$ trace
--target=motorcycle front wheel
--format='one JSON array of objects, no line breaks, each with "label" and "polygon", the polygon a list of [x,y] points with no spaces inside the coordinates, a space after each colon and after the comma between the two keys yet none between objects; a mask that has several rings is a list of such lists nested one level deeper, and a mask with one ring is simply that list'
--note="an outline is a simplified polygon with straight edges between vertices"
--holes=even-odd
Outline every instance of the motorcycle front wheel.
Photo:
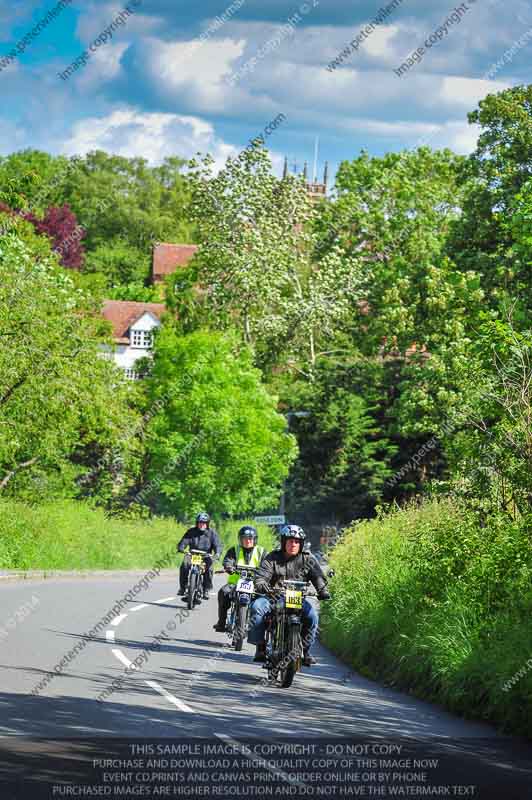
[{"label": "motorcycle front wheel", "polygon": [[242,651],[243,643],[246,634],[247,626],[248,606],[244,605],[239,605],[237,609],[233,638],[233,644],[236,652]]},{"label": "motorcycle front wheel", "polygon": [[195,601],[197,581],[198,576],[195,572],[191,572],[189,576],[189,580],[187,598],[187,605],[189,610],[193,610]]},{"label": "motorcycle front wheel", "polygon": [[295,625],[291,625],[288,630],[287,643],[287,651],[284,659],[290,659],[288,664],[280,670],[279,680],[282,688],[289,688],[292,684],[294,677],[300,666],[301,640],[299,627]]}]

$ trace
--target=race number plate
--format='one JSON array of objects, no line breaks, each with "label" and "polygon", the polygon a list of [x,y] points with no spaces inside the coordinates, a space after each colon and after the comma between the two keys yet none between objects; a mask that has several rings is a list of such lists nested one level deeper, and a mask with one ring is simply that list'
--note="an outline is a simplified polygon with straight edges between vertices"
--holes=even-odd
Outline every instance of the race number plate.
[{"label": "race number plate", "polygon": [[201,565],[203,562],[203,557],[200,555],[196,554],[192,554],[191,559],[192,566],[193,565]]},{"label": "race number plate", "polygon": [[286,607],[298,609],[302,608],[302,603],[303,599],[302,596],[302,592],[298,590],[287,589],[285,595]]},{"label": "race number plate", "polygon": [[236,586],[238,592],[242,592],[252,594],[254,591],[254,585],[252,580],[240,578],[238,582],[237,587]]}]

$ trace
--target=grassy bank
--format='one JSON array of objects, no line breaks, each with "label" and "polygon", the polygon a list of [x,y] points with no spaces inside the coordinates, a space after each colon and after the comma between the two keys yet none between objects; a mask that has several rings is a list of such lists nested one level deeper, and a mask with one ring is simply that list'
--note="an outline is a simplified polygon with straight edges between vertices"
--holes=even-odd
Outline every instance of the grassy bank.
[{"label": "grassy bank", "polygon": [[[160,558],[175,549],[176,544],[186,528],[167,518],[132,521],[106,517],[103,511],[75,501],[64,501],[36,506],[29,506],[15,501],[0,501],[0,569],[86,570],[91,569],[148,569]],[[225,522],[220,531],[225,549],[235,543],[238,530],[244,522]],[[260,544],[269,547],[272,543],[270,528],[259,526]]]},{"label": "grassy bank", "polygon": [[529,526],[494,518],[482,529],[474,515],[448,501],[434,501],[418,508],[414,506],[353,527],[335,550],[331,562],[338,574],[334,580],[334,598],[323,618],[325,643],[364,674],[435,701],[464,716],[492,721],[509,731],[532,736],[532,560]]}]

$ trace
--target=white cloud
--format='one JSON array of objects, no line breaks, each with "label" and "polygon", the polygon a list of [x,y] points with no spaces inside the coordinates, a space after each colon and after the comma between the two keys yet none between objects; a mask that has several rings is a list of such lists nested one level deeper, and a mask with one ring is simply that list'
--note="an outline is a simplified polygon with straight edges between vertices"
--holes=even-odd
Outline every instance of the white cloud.
[{"label": "white cloud", "polygon": [[21,149],[27,146],[27,142],[25,132],[17,125],[7,120],[0,120],[0,153],[6,154],[6,155],[18,149]]},{"label": "white cloud", "polygon": [[451,76],[447,76],[443,78],[440,90],[440,100],[450,106],[461,107],[466,111],[475,108],[479,101],[488,94],[504,90],[510,86],[510,84],[502,81],[490,81],[481,79]]},{"label": "white cloud", "polygon": [[103,82],[110,81],[117,78],[120,74],[122,70],[121,65],[121,59],[128,46],[126,42],[118,42],[113,44],[111,43],[105,47],[98,50],[92,55],[85,68],[79,73],[76,83],[76,89],[86,91],[97,87]]},{"label": "white cloud", "polygon": [[383,26],[376,28],[371,36],[363,43],[361,52],[365,53],[388,64],[395,64],[399,55],[396,50],[392,45],[392,40],[395,39],[399,31],[399,27],[396,25]]},{"label": "white cloud", "polygon": [[429,146],[433,149],[439,149],[448,148],[460,154],[468,154],[474,151],[476,147],[480,131],[480,127],[473,124],[469,124],[465,121],[452,121],[437,125],[437,124],[432,125],[430,131],[420,137],[411,144],[411,149],[415,149],[421,146]]},{"label": "white cloud", "polygon": [[224,109],[229,87],[224,83],[224,78],[232,72],[232,64],[241,56],[246,42],[227,39],[212,39],[199,44],[194,41],[189,42],[167,43],[154,39],[147,39],[135,58],[137,70],[142,65],[143,69],[162,95],[167,96],[184,93],[199,112],[203,111],[216,112]]},{"label": "white cloud", "polygon": [[434,124],[422,122],[393,120],[389,121],[370,119],[357,119],[346,121],[345,128],[355,131],[382,136],[395,136],[399,139],[409,139],[414,136],[430,136],[438,130],[438,126]]},{"label": "white cloud", "polygon": [[459,153],[464,154],[469,154],[475,150],[480,132],[480,126],[464,123],[451,123],[445,126],[445,133],[449,134],[450,140],[447,146]]},{"label": "white cloud", "polygon": [[87,118],[75,124],[71,136],[64,144],[62,149],[65,154],[71,155],[78,154],[82,155],[92,150],[100,149],[126,157],[143,157],[153,164],[160,163],[165,157],[176,155],[186,158],[191,158],[198,152],[210,152],[216,161],[216,168],[220,168],[228,157],[237,153],[237,149],[216,137],[212,124],[195,117],[161,113],[143,113],[133,109],[114,110],[109,116]]},{"label": "white cloud", "polygon": [[[124,3],[92,3],[85,7],[78,20],[76,32],[77,37],[87,45],[89,44],[110,26],[124,8]],[[125,24],[117,27],[113,34],[113,39],[125,37],[130,38],[140,35],[146,35],[156,29],[164,26],[164,19],[146,15],[137,10],[134,14],[125,19]]]}]

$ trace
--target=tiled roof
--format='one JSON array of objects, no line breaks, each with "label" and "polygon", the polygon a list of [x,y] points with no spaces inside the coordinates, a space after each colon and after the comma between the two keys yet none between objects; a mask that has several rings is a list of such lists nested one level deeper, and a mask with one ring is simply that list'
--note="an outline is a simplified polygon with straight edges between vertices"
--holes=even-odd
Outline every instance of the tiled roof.
[{"label": "tiled roof", "polygon": [[198,249],[198,245],[184,244],[160,243],[154,246],[153,254],[152,281],[162,280],[166,276],[175,272],[177,268],[186,266]]},{"label": "tiled roof", "polygon": [[129,343],[128,330],[144,313],[149,312],[159,319],[165,311],[165,305],[160,303],[148,303],[129,301],[125,301],[105,300],[102,311],[103,317],[111,323],[114,337],[116,342],[125,344]]}]

